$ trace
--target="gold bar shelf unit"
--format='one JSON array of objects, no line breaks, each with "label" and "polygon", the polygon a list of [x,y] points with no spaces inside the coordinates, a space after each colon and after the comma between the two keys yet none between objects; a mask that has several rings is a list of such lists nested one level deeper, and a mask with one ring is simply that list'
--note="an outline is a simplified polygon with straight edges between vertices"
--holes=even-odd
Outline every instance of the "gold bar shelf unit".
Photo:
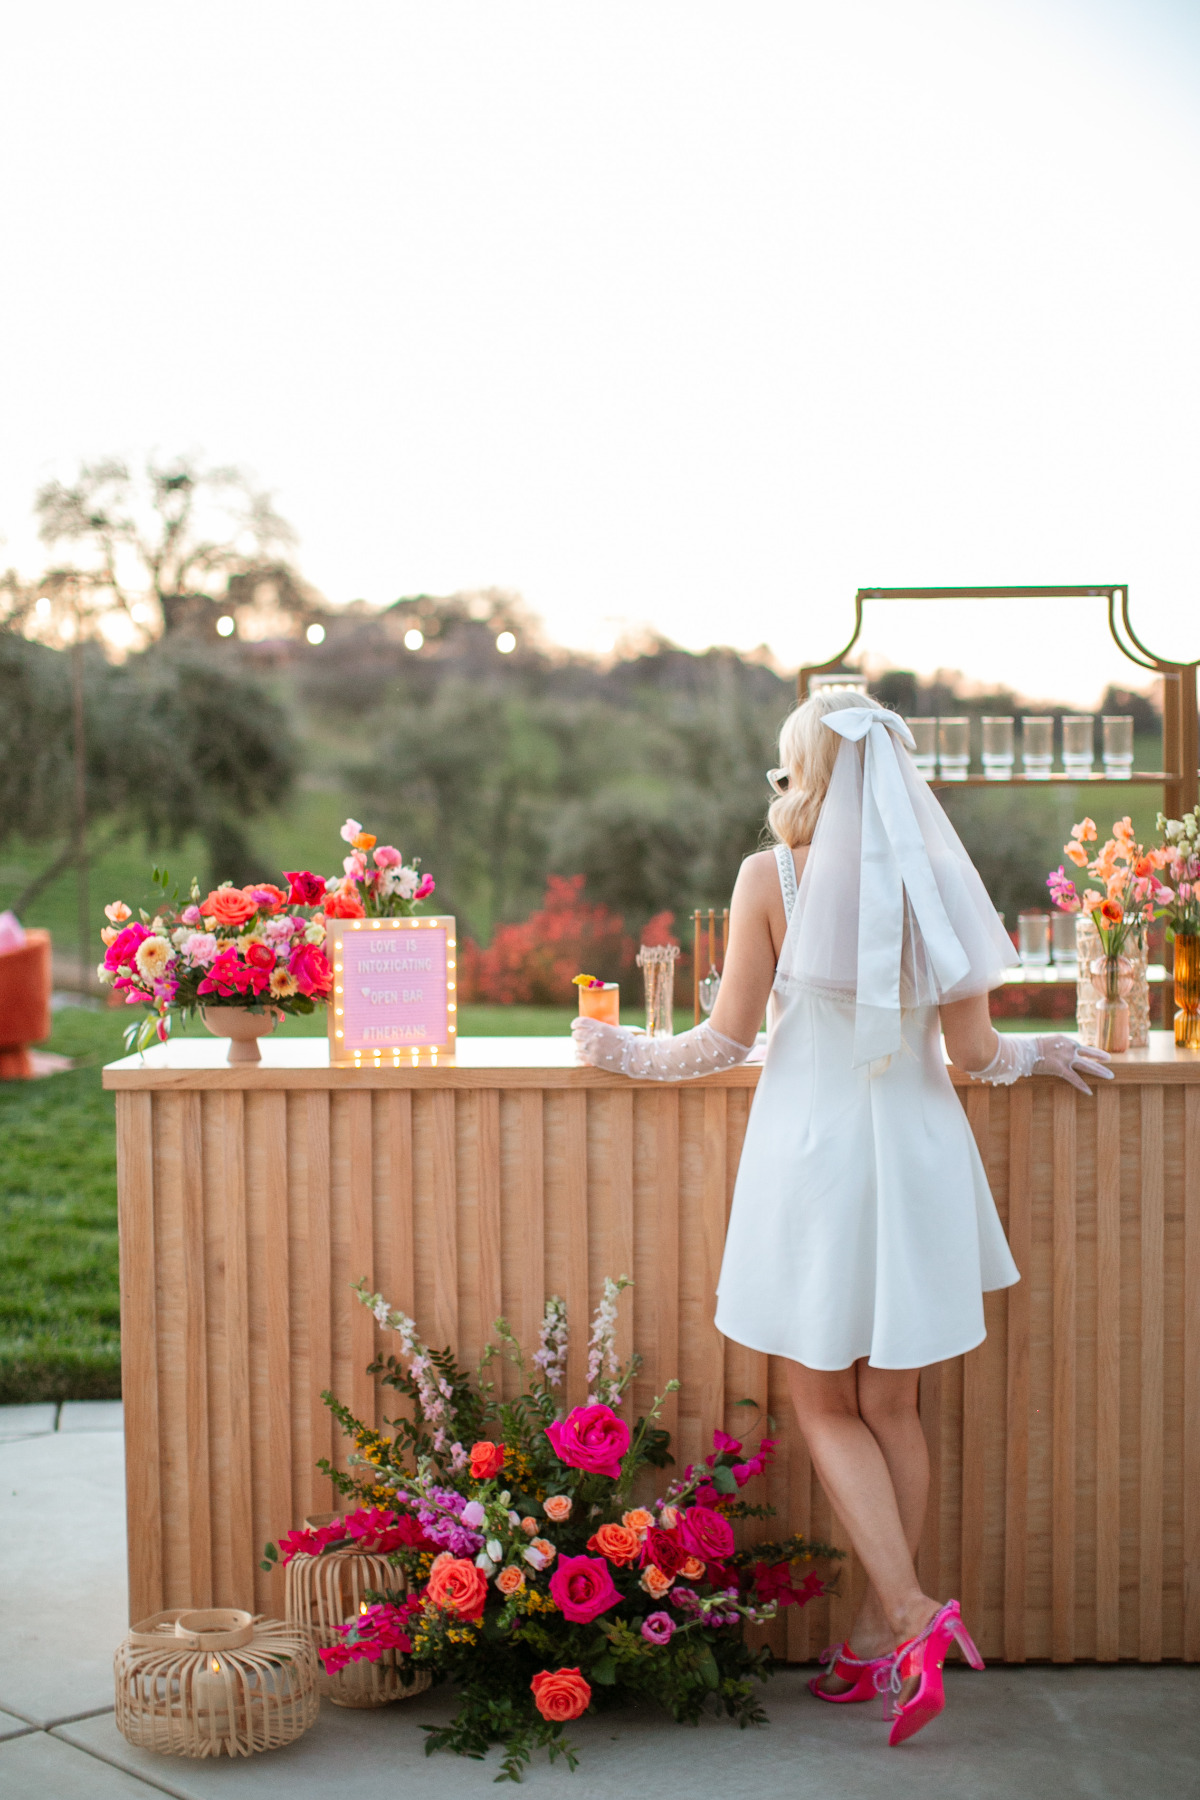
[{"label": "gold bar shelf unit", "polygon": [[[854,630],[844,647],[827,662],[802,666],[798,678],[798,698],[806,698],[811,677],[837,672],[861,636],[866,601],[967,601],[1031,599],[1096,599],[1105,601],[1109,633],[1123,656],[1139,667],[1158,676],[1163,682],[1163,771],[1137,771],[1118,780],[1102,772],[1081,777],[1065,773],[1050,774],[1048,784],[1064,786],[1101,785],[1162,787],[1164,813],[1177,819],[1200,801],[1200,724],[1197,717],[1197,661],[1179,662],[1156,655],[1139,637],[1130,619],[1128,583],[1062,586],[982,587],[861,587],[856,591]],[[978,774],[950,784],[935,780],[931,785],[962,787],[1046,787],[1047,779],[1016,775],[999,780]]]}]

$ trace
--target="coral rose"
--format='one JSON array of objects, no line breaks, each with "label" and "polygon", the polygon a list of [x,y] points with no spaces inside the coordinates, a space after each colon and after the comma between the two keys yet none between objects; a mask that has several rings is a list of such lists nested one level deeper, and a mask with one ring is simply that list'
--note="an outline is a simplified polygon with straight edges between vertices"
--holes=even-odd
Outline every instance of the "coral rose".
[{"label": "coral rose", "polygon": [[477,1621],[483,1612],[487,1594],[487,1582],[483,1572],[467,1559],[456,1559],[447,1552],[436,1558],[430,1569],[426,1592],[430,1600],[439,1608],[453,1612],[465,1621]]},{"label": "coral rose", "polygon": [[337,892],[324,895],[323,909],[327,917],[346,919],[365,918],[365,908],[360,900]]},{"label": "coral rose", "polygon": [[641,1535],[654,1524],[654,1515],[645,1508],[635,1508],[625,1512],[622,1516],[621,1523],[629,1529]]},{"label": "coral rose", "polygon": [[549,1495],[543,1502],[543,1510],[548,1518],[554,1523],[562,1524],[570,1518],[573,1506],[572,1500],[568,1495]]},{"label": "coral rose", "polygon": [[215,889],[199,904],[204,917],[213,919],[220,925],[229,928],[241,926],[251,918],[257,909],[257,903],[251,899],[240,889],[229,886]]},{"label": "coral rose", "polygon": [[704,1575],[705,1565],[700,1559],[690,1555],[679,1571],[680,1576],[688,1580],[697,1581]]},{"label": "coral rose", "polygon": [[553,1723],[567,1722],[581,1716],[590,1702],[592,1689],[578,1668],[574,1668],[540,1672],[532,1678],[531,1685],[537,1708],[544,1718]]},{"label": "coral rose", "polygon": [[687,1552],[707,1563],[716,1562],[732,1554],[734,1547],[734,1535],[728,1520],[709,1508],[697,1505],[690,1508],[684,1515],[679,1528],[679,1538]]},{"label": "coral rose", "polygon": [[640,1546],[639,1534],[623,1525],[610,1523],[600,1526],[587,1543],[587,1548],[604,1557],[618,1566],[630,1566],[637,1558]]},{"label": "coral rose", "polygon": [[470,1455],[470,1475],[477,1480],[487,1480],[499,1475],[503,1468],[505,1457],[504,1447],[488,1440],[480,1440],[473,1445]]},{"label": "coral rose", "polygon": [[499,1591],[507,1597],[522,1590],[525,1585],[525,1576],[518,1566],[510,1564],[503,1568],[495,1578],[495,1583]]},{"label": "coral rose", "polygon": [[533,1516],[526,1516],[520,1520],[520,1529],[532,1538],[536,1537],[539,1528],[538,1521]]},{"label": "coral rose", "polygon": [[579,1556],[560,1558],[557,1568],[550,1581],[550,1593],[565,1618],[572,1622],[587,1624],[620,1602],[622,1596],[614,1585],[608,1565],[603,1559]]},{"label": "coral rose", "polygon": [[654,1564],[649,1564],[643,1572],[638,1585],[654,1599],[661,1599],[669,1590],[673,1584],[673,1577],[666,1574]]},{"label": "coral rose", "polygon": [[629,1448],[630,1434],[627,1424],[605,1404],[573,1408],[565,1419],[555,1421],[546,1431],[553,1448],[562,1462],[585,1472],[603,1474],[614,1480],[620,1477],[620,1460]]}]

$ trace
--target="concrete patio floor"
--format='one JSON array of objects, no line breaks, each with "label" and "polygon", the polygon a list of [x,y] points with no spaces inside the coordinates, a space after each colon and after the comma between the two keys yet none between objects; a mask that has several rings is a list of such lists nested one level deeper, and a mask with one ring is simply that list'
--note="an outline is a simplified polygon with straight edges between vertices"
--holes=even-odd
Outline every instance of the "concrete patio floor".
[{"label": "concrete patio floor", "polygon": [[[490,1792],[498,1756],[481,1763],[424,1755],[421,1725],[448,1718],[452,1697],[442,1691],[372,1714],[323,1706],[315,1728],[290,1749],[244,1762],[195,1763],[134,1751],[116,1732],[112,1714],[112,1653],[126,1626],[122,1446],[119,1404],[71,1403],[0,1411],[0,1800],[149,1800],[160,1794],[195,1800],[227,1795],[262,1800],[327,1800],[330,1793],[419,1794],[426,1800],[457,1800]],[[748,1733],[712,1719],[695,1731],[680,1729],[649,1709],[580,1723],[573,1734],[582,1752],[578,1772],[536,1761],[524,1786],[582,1800],[623,1800],[632,1792],[683,1800],[709,1790],[728,1800],[1092,1800],[1200,1800],[1200,1668],[1080,1667],[950,1671],[948,1711],[930,1730],[896,1753],[887,1749],[885,1728],[874,1707],[820,1707],[805,1692],[806,1671],[787,1670],[769,1684],[765,1697],[771,1725]]]}]

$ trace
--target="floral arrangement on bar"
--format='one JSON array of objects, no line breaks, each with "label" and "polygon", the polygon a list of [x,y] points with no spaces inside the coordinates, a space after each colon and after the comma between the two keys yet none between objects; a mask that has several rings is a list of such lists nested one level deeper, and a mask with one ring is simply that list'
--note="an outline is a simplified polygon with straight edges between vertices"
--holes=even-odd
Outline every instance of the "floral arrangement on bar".
[{"label": "floral arrangement on bar", "polygon": [[587,1404],[565,1410],[558,1400],[566,1369],[567,1316],[561,1299],[548,1300],[531,1370],[503,1319],[495,1323],[504,1350],[521,1374],[518,1397],[500,1400],[490,1371],[500,1348],[489,1344],[473,1376],[419,1340],[414,1323],[360,1283],[357,1292],[382,1327],[398,1332],[402,1355],[371,1366],[409,1402],[408,1414],[377,1433],[326,1393],[324,1399],[356,1446],[349,1475],[320,1463],[341,1493],[359,1500],[359,1508],[320,1532],[295,1532],[266,1550],[266,1566],[355,1541],[388,1555],[405,1580],[403,1590],[367,1594],[368,1608],[342,1630],[342,1643],[320,1653],[331,1671],[393,1649],[458,1687],[459,1708],[449,1726],[427,1729],[426,1753],[443,1748],[480,1758],[492,1742],[504,1745],[499,1780],[516,1780],[538,1746],[575,1767],[577,1756],[563,1729],[575,1718],[651,1696],[680,1722],[695,1722],[707,1706],[722,1709],[743,1726],[766,1719],[754,1686],[771,1671],[771,1653],[747,1646],[743,1630],[829,1590],[817,1572],[800,1566],[842,1553],[798,1536],[738,1550],[732,1521],[772,1516],[772,1507],[744,1502],[741,1489],[768,1466],[775,1444],[765,1438],[754,1453],[720,1430],[703,1465],[687,1468],[647,1505],[634,1503],[637,1477],[670,1464],[668,1433],[657,1424],[665,1394],[631,1427],[617,1410],[640,1361],[617,1362],[614,1327],[624,1279],[606,1282],[589,1343]]},{"label": "floral arrangement on bar", "polygon": [[333,975],[323,949],[326,922],[319,908],[325,892],[325,880],[305,870],[284,873],[287,890],[267,882],[240,888],[226,882],[203,896],[193,880],[188,903],[180,907],[178,892],[168,895],[169,873],[155,868],[152,878],[164,896],[152,918],[143,909],[135,919],[130,907],[118,899],[103,908],[108,922],[101,932],[106,952],[97,970],[99,979],[123,995],[126,1004],[146,1007],[150,1016],[126,1029],[126,1048],[144,1049],[154,1037],[167,1041],[172,1015],[188,1015],[206,1004],[254,1011],[310,1014],[329,992]]},{"label": "floral arrangement on bar", "polygon": [[1173,889],[1163,888],[1162,909],[1162,916],[1166,917],[1168,940],[1181,936],[1200,935],[1200,806],[1179,820],[1170,820],[1160,813],[1157,819],[1157,827],[1164,840],[1163,849],[1156,853],[1160,858],[1159,866],[1174,885]]},{"label": "floral arrangement on bar", "polygon": [[1048,876],[1047,883],[1054,905],[1064,912],[1088,911],[1095,925],[1105,958],[1119,958],[1131,936],[1138,937],[1156,915],[1156,909],[1174,901],[1175,895],[1158,880],[1158,871],[1170,860],[1170,852],[1162,849],[1145,850],[1135,839],[1129,815],[1114,823],[1112,836],[1093,854],[1086,847],[1097,842],[1098,832],[1090,817],[1072,827],[1070,840],[1064,847],[1065,856],[1102,886],[1086,888],[1081,896],[1062,865]]},{"label": "floral arrangement on bar", "polygon": [[406,865],[398,848],[378,844],[375,834],[365,831],[358,821],[347,818],[339,834],[351,848],[343,861],[343,876],[328,879],[322,905],[327,916],[337,918],[409,917],[414,914],[418,905],[432,894],[436,884],[431,874],[420,874],[417,863]]}]

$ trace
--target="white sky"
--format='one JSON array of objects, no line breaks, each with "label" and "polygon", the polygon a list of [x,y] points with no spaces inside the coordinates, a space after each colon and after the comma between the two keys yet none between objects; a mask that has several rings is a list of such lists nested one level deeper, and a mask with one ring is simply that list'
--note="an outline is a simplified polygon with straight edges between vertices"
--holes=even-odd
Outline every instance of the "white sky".
[{"label": "white sky", "polygon": [[[42,2],[1,16],[0,213],[0,559],[34,571],[33,488],[86,456],[188,448],[251,468],[299,530],[301,567],[335,601],[498,584],[520,590],[560,641],[602,647],[622,622],[648,621],[685,644],[766,642],[788,664],[832,654],[848,632],[856,585],[1129,581],[1142,634],[1166,654],[1200,657],[1200,112],[1200,8],[1185,0],[795,0],[784,3],[350,3],[207,0],[203,8]],[[885,614],[866,640],[876,653],[1091,704],[1105,679],[1140,679],[1082,620],[1043,608],[1024,626],[978,611],[949,621]]]}]

